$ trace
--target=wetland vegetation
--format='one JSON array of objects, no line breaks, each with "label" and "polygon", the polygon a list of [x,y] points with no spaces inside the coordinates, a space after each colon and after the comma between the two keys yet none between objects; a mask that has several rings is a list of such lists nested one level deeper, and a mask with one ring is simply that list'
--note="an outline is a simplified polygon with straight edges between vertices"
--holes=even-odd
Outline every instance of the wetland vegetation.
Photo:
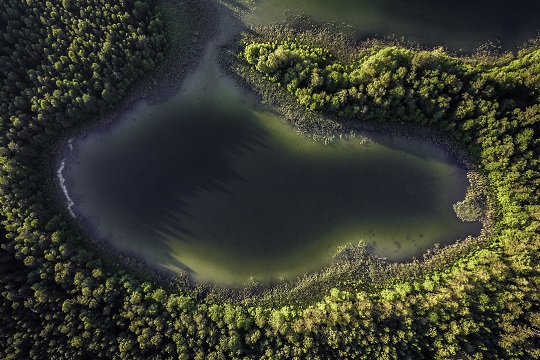
[{"label": "wetland vegetation", "polygon": [[[157,85],[146,74],[161,74],[156,83],[174,74],[174,85],[183,75],[170,70],[178,56],[201,60],[196,43],[206,35],[192,19],[214,23],[217,18],[192,15],[230,16],[229,8],[243,9],[245,15],[265,5],[263,1],[222,2],[99,0],[48,2],[28,1],[2,1],[1,8],[1,149],[0,193],[5,234],[0,253],[0,312],[3,322],[0,352],[5,359],[30,358],[303,358],[509,358],[532,359],[540,357],[540,286],[538,249],[540,244],[539,166],[540,146],[540,46],[535,39],[515,53],[497,54],[484,52],[460,58],[440,48],[431,49],[385,41],[368,41],[357,45],[330,31],[286,27],[252,28],[234,48],[225,65],[266,102],[271,103],[303,133],[327,140],[343,129],[382,128],[391,130],[413,128],[420,134],[434,134],[465,154],[469,166],[475,169],[475,188],[456,207],[464,219],[476,219],[478,207],[488,206],[483,220],[490,228],[482,236],[429,252],[423,261],[400,264],[385,262],[357,247],[342,247],[337,264],[313,275],[265,289],[254,283],[238,292],[158,278],[127,265],[91,242],[91,238],[59,203],[53,153],[73,131],[88,127],[97,118],[108,119],[114,111]],[[257,133],[283,132],[292,137],[290,125],[264,121],[264,113],[248,126]],[[239,141],[227,153],[252,151],[253,144]]]}]

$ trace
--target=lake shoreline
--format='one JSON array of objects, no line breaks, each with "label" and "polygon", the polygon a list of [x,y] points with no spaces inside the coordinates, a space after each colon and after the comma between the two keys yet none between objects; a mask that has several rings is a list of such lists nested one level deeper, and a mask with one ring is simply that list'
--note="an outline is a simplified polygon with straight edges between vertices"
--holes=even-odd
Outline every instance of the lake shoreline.
[{"label": "lake shoreline", "polygon": [[[478,172],[477,163],[464,146],[448,136],[441,130],[437,130],[432,127],[409,123],[362,121],[337,116],[333,114],[307,110],[297,103],[295,97],[283,88],[265,79],[257,73],[252,71],[233,55],[239,51],[240,34],[228,44],[226,50],[222,52],[220,59],[221,68],[242,88],[250,93],[255,94],[261,103],[260,108],[265,110],[276,111],[298,130],[300,134],[316,141],[329,142],[334,139],[358,134],[373,139],[383,136],[394,136],[409,140],[420,140],[427,141],[443,147],[449,153],[455,156],[458,165],[462,165],[469,171]],[[352,44],[344,44],[343,47],[350,46]],[[337,36],[342,39],[346,41],[345,37]]]},{"label": "lake shoreline", "polygon": [[[239,51],[239,36],[227,46],[220,59],[222,69],[235,80],[239,86],[251,93],[255,93],[261,102],[261,108],[275,110],[303,135],[316,141],[330,142],[334,139],[359,134],[376,141],[377,137],[394,136],[407,140],[427,141],[442,147],[456,160],[456,164],[464,167],[475,181],[479,181],[482,189],[487,182],[481,172],[475,159],[463,145],[440,130],[432,127],[415,124],[388,122],[360,122],[325,113],[308,111],[300,106],[294,97],[283,88],[266,80],[243,64],[233,55]],[[395,276],[415,276],[426,271],[423,267],[432,269],[445,267],[471,249],[489,242],[494,213],[494,203],[492,199],[487,198],[488,207],[480,220],[482,227],[479,236],[469,236],[464,239],[459,239],[444,247],[436,247],[426,252],[420,261],[412,257],[407,261],[389,262],[370,253],[368,264],[363,266],[368,268],[375,267],[383,279]],[[351,270],[349,262],[346,272],[336,271],[344,264],[336,262],[316,273],[301,276],[294,282],[273,287],[264,286],[263,297],[271,293],[285,294],[301,287],[306,288],[302,283],[311,283],[321,273],[326,272],[343,279],[347,278],[346,273]],[[365,248],[352,245],[353,252],[366,252]],[[466,57],[472,61],[477,61],[482,58]],[[387,280],[370,279],[374,283]]]},{"label": "lake shoreline", "polygon": [[[159,92],[157,86],[146,88],[144,83],[135,85],[135,90],[130,94],[126,105],[109,116],[103,116],[98,123],[89,126],[84,130],[83,135],[90,131],[107,131],[116,121],[130,112],[142,101],[153,103],[163,102],[179,90],[188,72],[197,68],[197,61],[206,54],[211,42],[215,40],[215,31],[218,21],[208,21],[216,25],[213,30],[208,30],[206,34],[197,33],[206,39],[206,44],[199,53],[190,58],[187,67],[181,72],[181,76],[169,79],[171,71],[176,70],[175,63],[167,60],[174,60],[174,52],[169,48],[169,54],[156,75],[151,75],[152,82],[169,81],[166,93]],[[80,219],[76,219],[79,226],[106,256],[115,261],[119,261],[133,270],[151,276],[155,276],[166,281],[178,282],[178,277],[190,284],[190,288],[201,287],[209,294],[225,293],[230,296],[231,291],[244,293],[247,288],[253,289],[257,288],[256,294],[262,295],[280,286],[280,284],[263,285],[257,284],[247,284],[243,287],[200,284],[190,281],[189,274],[181,274],[171,273],[150,264],[126,251],[116,249],[103,239],[99,239],[94,229]],[[355,124],[343,122],[338,122],[336,118],[328,120],[326,115],[316,114],[323,121],[322,130],[317,128],[302,128],[302,124],[295,117],[290,106],[283,113],[284,117],[306,136],[311,137],[318,134],[323,134],[312,138],[318,141],[325,141],[326,136],[336,137],[345,136],[357,132],[369,132],[370,136],[385,135],[389,134],[408,139],[419,139],[431,141],[439,138],[429,131],[420,128],[412,130],[409,126],[401,126],[391,123]],[[330,266],[310,275],[300,276],[291,284],[299,284],[309,279],[316,279],[324,272],[333,274],[332,278],[345,276],[350,273],[351,267],[346,265],[347,271],[343,272],[344,263],[336,262]],[[221,70],[234,78],[236,82],[241,84],[242,88],[248,90],[251,95],[255,90],[246,83],[242,84],[239,77],[231,71],[224,59],[229,48],[225,47],[219,54]],[[215,9],[215,17],[223,18],[231,15],[224,9]],[[380,260],[374,255],[370,255],[371,261],[381,267]],[[455,149],[446,144],[454,154]],[[338,269],[342,269],[338,274],[334,272]],[[163,80],[154,80],[161,76]],[[250,296],[256,295],[250,292]]]},{"label": "lake shoreline", "polygon": [[[77,214],[77,198],[72,199],[64,188],[69,188],[70,179],[61,178],[59,171],[68,160],[77,156],[78,149],[72,145],[73,138],[84,138],[91,133],[106,133],[123,118],[125,118],[141,104],[155,105],[165,102],[179,93],[189,76],[196,72],[206,57],[219,57],[225,44],[243,29],[236,20],[231,10],[219,3],[209,0],[198,2],[194,0],[181,1],[175,0],[162,0],[161,6],[174,6],[184,2],[195,6],[191,11],[204,20],[188,34],[187,42],[195,44],[196,50],[178,60],[178,54],[182,51],[186,41],[178,40],[171,45],[162,63],[146,77],[134,84],[119,106],[99,115],[97,120],[87,121],[65,136],[58,142],[54,154],[54,176],[57,180],[53,184],[58,203],[64,204],[63,209],[69,213],[71,219],[81,231],[84,237],[112,264],[121,264],[143,277],[159,279],[165,287],[184,283],[185,290],[203,292],[212,294],[225,292],[230,295],[229,289],[236,293],[246,286],[222,286],[211,284],[200,284],[193,280],[188,270],[178,273],[154,264],[146,258],[128,250],[117,248],[100,235],[94,226]],[[168,17],[171,22],[174,18],[174,14],[169,13]],[[169,36],[175,37],[183,34],[175,33]],[[220,71],[225,73],[224,68],[220,67]],[[173,27],[173,32],[179,31]]]},{"label": "lake shoreline", "polygon": [[[83,235],[99,252],[113,264],[121,263],[128,268],[145,277],[151,277],[159,279],[166,284],[171,282],[186,281],[187,274],[179,274],[166,271],[163,267],[154,266],[143,259],[125,250],[117,249],[99,236],[95,228],[77,214],[77,199],[71,199],[64,189],[69,180],[64,179],[62,186],[59,171],[63,163],[77,154],[77,148],[73,148],[71,142],[75,137],[84,138],[91,132],[106,132],[122,118],[126,116],[143,102],[154,104],[162,103],[179,92],[186,76],[192,71],[196,69],[200,60],[205,54],[207,45],[217,34],[217,23],[225,10],[210,0],[197,1],[193,0],[160,0],[158,7],[162,10],[176,9],[178,13],[168,12],[165,16],[171,27],[167,35],[176,39],[170,44],[164,60],[151,72],[144,78],[134,83],[126,95],[117,106],[99,114],[96,119],[85,121],[70,132],[61,137],[52,152],[51,161],[51,178],[55,179],[51,185],[51,191],[59,204]],[[186,7],[191,9],[187,11],[201,21],[186,34],[181,33],[182,29],[174,25],[175,17]],[[184,54],[186,44],[194,46],[188,54]],[[178,54],[182,54],[180,61]],[[68,209],[65,205],[71,205]]]}]

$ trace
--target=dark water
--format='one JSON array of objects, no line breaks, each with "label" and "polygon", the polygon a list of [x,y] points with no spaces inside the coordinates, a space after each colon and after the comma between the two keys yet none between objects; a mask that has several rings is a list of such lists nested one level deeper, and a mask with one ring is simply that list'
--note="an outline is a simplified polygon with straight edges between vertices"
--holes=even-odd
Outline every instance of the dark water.
[{"label": "dark water", "polygon": [[467,183],[465,172],[444,150],[425,142],[386,137],[377,142],[357,138],[336,141],[328,145],[308,141],[277,116],[257,110],[249,96],[220,73],[213,62],[206,59],[200,70],[187,79],[179,95],[160,107],[142,104],[109,129],[90,133],[85,138],[73,140],[75,151],[67,161],[64,173],[68,190],[75,203],[74,211],[93,227],[100,238],[123,252],[129,252],[155,266],[173,271],[188,270],[196,281],[235,284],[247,282],[250,277],[263,282],[290,279],[307,272],[314,271],[329,263],[338,246],[363,240],[379,255],[396,261],[419,256],[436,243],[449,243],[479,231],[480,225],[461,223],[453,213],[452,204],[463,199]]},{"label": "dark water", "polygon": [[466,0],[443,1],[439,0],[307,0],[255,0],[255,11],[246,16],[247,23],[258,25],[284,21],[289,16],[303,14],[319,22],[331,22],[342,25],[342,29],[361,38],[377,35],[383,37],[394,35],[399,38],[403,37],[430,46],[447,46],[454,50],[472,51],[480,45],[490,41],[498,44],[505,50],[515,50],[530,38],[535,37],[540,29],[540,2],[528,0],[504,1]]},{"label": "dark water", "polygon": [[[407,141],[394,137],[341,139],[327,145],[302,139],[282,118],[258,109],[256,102],[218,69],[215,58],[218,46],[231,37],[225,29],[233,29],[224,22],[221,38],[209,44],[207,53],[199,68],[186,79],[179,94],[165,104],[152,106],[142,103],[108,129],[90,132],[86,137],[73,140],[74,151],[67,158],[63,170],[66,189],[74,203],[73,211],[90,226],[98,237],[123,253],[130,253],[155,267],[174,272],[187,269],[195,281],[239,285],[251,279],[269,283],[280,278],[292,279],[304,273],[316,271],[330,262],[339,245],[365,241],[376,255],[398,261],[419,257],[436,243],[446,244],[480,232],[480,223],[462,223],[454,214],[451,206],[464,198],[467,183],[465,170],[444,150],[426,141]],[[499,38],[506,48],[515,47],[534,34],[538,5],[515,2],[506,8],[500,3],[419,1],[289,1],[268,0],[256,2],[258,8],[244,20],[251,23],[266,23],[284,19],[283,11],[290,8],[292,13],[309,12],[316,20],[346,22],[356,34],[403,35],[426,44],[447,45],[455,48],[472,49],[482,42]]]}]

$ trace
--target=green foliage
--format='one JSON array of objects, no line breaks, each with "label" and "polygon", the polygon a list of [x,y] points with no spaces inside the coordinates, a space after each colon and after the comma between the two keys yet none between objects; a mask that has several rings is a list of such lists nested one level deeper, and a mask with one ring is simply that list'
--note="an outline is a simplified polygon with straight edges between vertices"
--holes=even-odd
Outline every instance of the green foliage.
[{"label": "green foliage", "polygon": [[[465,59],[450,56],[441,49],[423,50],[375,43],[372,47],[350,48],[348,56],[334,56],[313,35],[297,34],[297,43],[291,40],[291,31],[264,29],[260,35],[245,35],[242,46],[250,53],[241,52],[239,58],[252,72],[238,71],[239,75],[272,100],[272,90],[277,98],[284,88],[303,108],[349,118],[359,122],[383,122],[416,123],[440,130],[469,151],[476,159],[479,173],[470,178],[472,185],[464,201],[454,206],[462,220],[473,221],[482,216],[490,228],[488,249],[474,248],[457,261],[419,277],[407,277],[377,289],[359,290],[357,296],[366,291],[370,302],[369,316],[376,338],[349,343],[345,341],[354,330],[348,322],[339,322],[348,329],[336,335],[330,331],[324,341],[342,357],[375,358],[536,358],[540,352],[540,333],[536,320],[540,309],[538,252],[540,241],[539,185],[540,131],[538,66],[539,49],[533,46],[520,52],[517,57]],[[255,66],[268,60],[277,49],[288,58],[276,67]],[[308,308],[329,311],[321,302]],[[349,311],[336,311],[334,316],[351,315]],[[330,329],[330,324],[326,318],[323,323]],[[321,56],[313,55],[314,48]]]},{"label": "green foliage", "polygon": [[468,175],[470,185],[468,189],[464,200],[454,204],[453,208],[457,216],[463,221],[477,221],[481,220],[485,223],[485,219],[482,219],[487,210],[487,190],[480,176],[477,174],[470,172]]},{"label": "green foliage", "polygon": [[[326,111],[360,121],[373,120],[423,124],[441,128],[475,154],[489,193],[496,203],[492,229],[485,247],[474,246],[453,263],[431,269],[436,256],[418,266],[417,276],[392,276],[392,265],[355,269],[362,274],[328,286],[321,275],[304,286],[321,286],[321,296],[315,300],[298,299],[285,304],[259,299],[216,301],[199,289],[167,287],[147,282],[115,265],[87,247],[79,229],[55,209],[47,185],[51,171],[42,164],[65,131],[116,104],[131,84],[160,61],[166,46],[160,18],[152,1],[113,0],[9,1],[0,2],[0,195],[3,228],[0,255],[0,357],[4,359],[79,358],[281,359],[358,358],[370,359],[409,358],[507,358],[534,359],[540,357],[540,284],[539,123],[540,119],[539,52],[535,47],[521,51],[516,58],[498,64],[454,58],[440,50],[422,51],[393,46],[367,46],[348,57],[323,46],[277,36],[271,42],[251,40],[241,52],[247,66],[264,78],[264,86],[279,84],[305,108]],[[302,294],[301,283],[290,294]],[[341,256],[361,253],[348,249]]]}]

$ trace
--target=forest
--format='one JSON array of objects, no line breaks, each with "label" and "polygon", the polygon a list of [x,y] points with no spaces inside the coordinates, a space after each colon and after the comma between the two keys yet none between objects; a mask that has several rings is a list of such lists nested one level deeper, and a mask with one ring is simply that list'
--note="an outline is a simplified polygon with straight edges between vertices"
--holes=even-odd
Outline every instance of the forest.
[{"label": "forest", "polygon": [[[487,184],[487,191],[493,200],[490,229],[483,242],[464,244],[458,256],[445,257],[444,251],[429,260],[411,265],[413,272],[374,262],[355,270],[365,276],[341,277],[334,281],[312,280],[291,285],[284,294],[264,298],[254,293],[239,297],[221,297],[193,284],[164,282],[127,267],[100,252],[56,201],[51,154],[69,131],[90,122],[119,103],[136,83],[155,70],[169,53],[166,21],[155,0],[5,0],[0,3],[0,198],[3,232],[0,254],[0,357],[4,359],[81,359],[85,358],[130,359],[313,359],[325,358],[404,359],[536,359],[540,357],[540,163],[540,43],[533,41],[515,54],[458,57],[444,51],[377,42],[342,46],[314,33],[282,28],[259,29],[244,35],[230,63],[244,82],[256,91],[290,97],[305,111],[357,122],[415,124],[439,130],[467,150]],[[302,296],[304,287],[318,288],[316,296]]]}]

